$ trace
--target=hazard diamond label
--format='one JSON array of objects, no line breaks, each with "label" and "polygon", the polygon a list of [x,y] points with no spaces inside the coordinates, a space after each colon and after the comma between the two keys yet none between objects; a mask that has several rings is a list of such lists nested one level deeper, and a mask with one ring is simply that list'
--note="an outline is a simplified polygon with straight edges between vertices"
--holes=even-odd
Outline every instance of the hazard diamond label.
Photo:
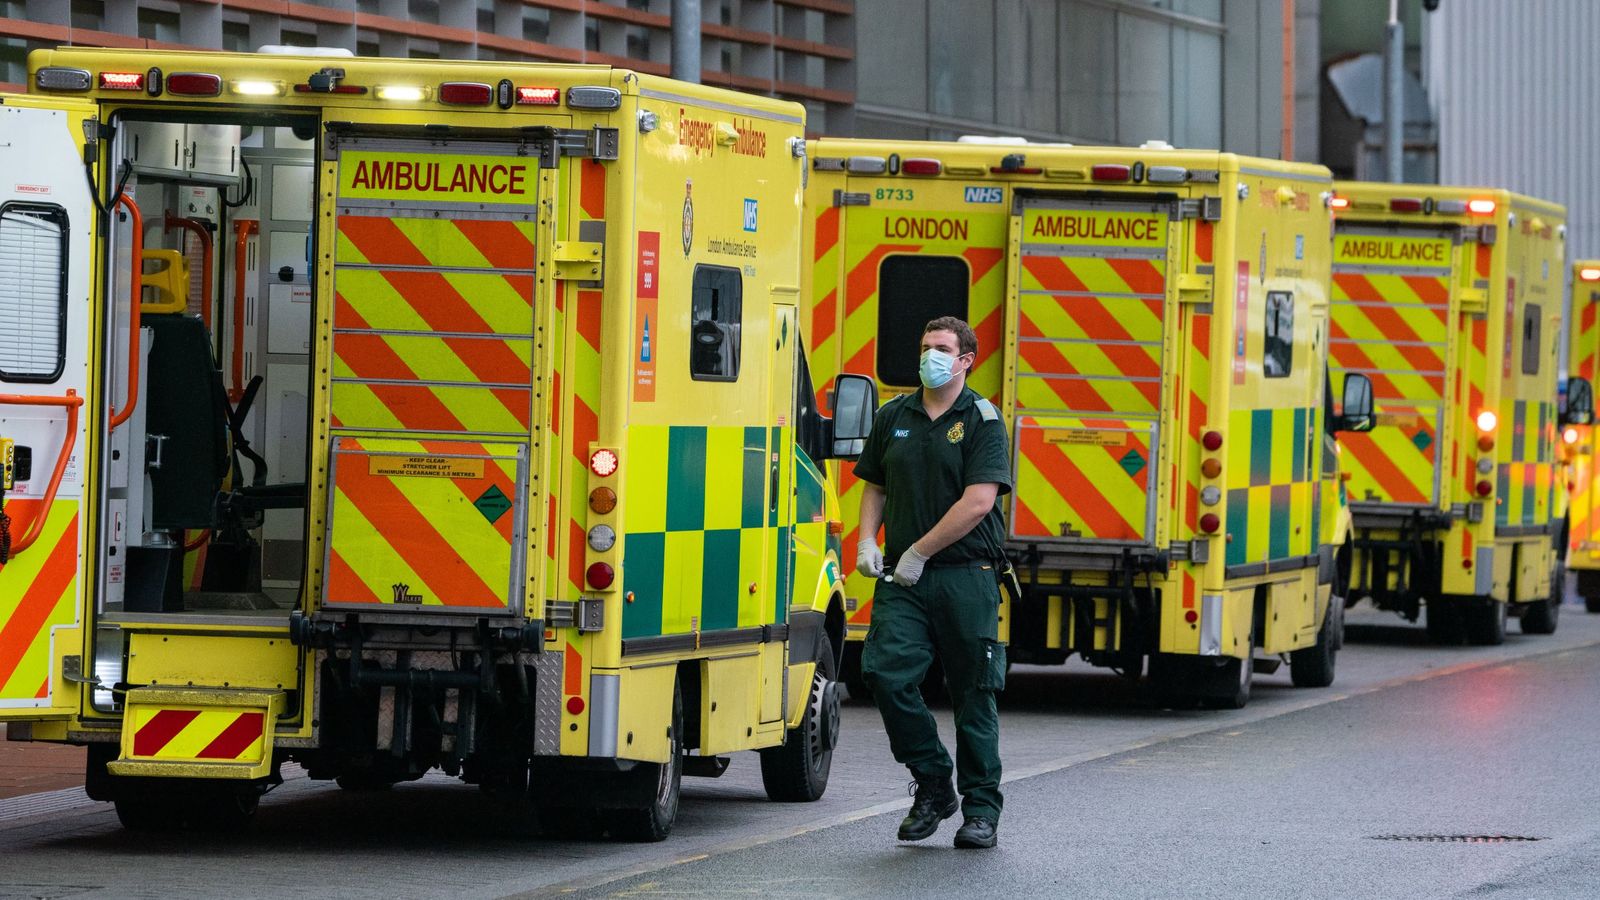
[{"label": "hazard diamond label", "polygon": [[1130,449],[1127,453],[1122,456],[1119,461],[1120,466],[1131,476],[1135,476],[1146,466],[1146,461],[1137,449]]},{"label": "hazard diamond label", "polygon": [[512,503],[498,486],[492,484],[486,491],[475,500],[473,504],[491,524],[496,522],[511,508]]}]

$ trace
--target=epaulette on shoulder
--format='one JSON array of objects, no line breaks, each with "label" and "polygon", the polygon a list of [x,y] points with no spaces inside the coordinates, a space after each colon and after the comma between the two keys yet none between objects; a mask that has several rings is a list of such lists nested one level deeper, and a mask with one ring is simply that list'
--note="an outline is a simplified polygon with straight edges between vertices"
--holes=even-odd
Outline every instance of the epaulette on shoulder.
[{"label": "epaulette on shoulder", "polygon": [[997,421],[1000,417],[996,408],[992,402],[985,398],[979,398],[975,404],[979,411],[983,421]]}]

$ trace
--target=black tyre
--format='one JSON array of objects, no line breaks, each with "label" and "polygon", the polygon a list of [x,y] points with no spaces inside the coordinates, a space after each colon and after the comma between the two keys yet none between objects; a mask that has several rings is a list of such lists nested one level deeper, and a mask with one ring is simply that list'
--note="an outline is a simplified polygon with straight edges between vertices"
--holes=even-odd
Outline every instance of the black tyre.
[{"label": "black tyre", "polygon": [[1523,610],[1520,622],[1520,633],[1534,635],[1548,635],[1556,632],[1560,613],[1560,600],[1558,594],[1529,605]]},{"label": "black tyre", "polygon": [[675,822],[680,802],[684,747],[683,742],[684,718],[681,686],[675,683],[671,720],[669,762],[642,765],[631,774],[640,778],[641,805],[634,807],[606,811],[604,819],[613,838],[637,842],[659,842],[667,837]]},{"label": "black tyre", "polygon": [[1201,700],[1203,705],[1212,709],[1240,709],[1247,705],[1252,691],[1254,666],[1252,656],[1242,659],[1226,657],[1220,665],[1210,665],[1204,674]]},{"label": "black tyre", "polygon": [[169,800],[155,796],[141,795],[118,797],[114,802],[117,817],[124,828],[130,831],[145,832],[172,830],[181,826],[181,819],[176,813],[175,807]]},{"label": "black tyre", "polygon": [[1586,596],[1584,599],[1586,610],[1590,613],[1600,613],[1600,595],[1594,596]]},{"label": "black tyre", "polygon": [[1152,653],[1148,659],[1148,683],[1151,690],[1153,702],[1159,707],[1179,709],[1191,708],[1199,703],[1199,698],[1194,692],[1195,657],[1173,654]]},{"label": "black tyre", "polygon": [[842,664],[840,668],[839,679],[847,689],[850,700],[871,704],[873,700],[871,691],[864,678],[861,666],[864,641],[845,641]]},{"label": "black tyre", "polygon": [[1424,611],[1427,634],[1432,642],[1440,645],[1453,646],[1461,644],[1465,639],[1463,615],[1463,601],[1455,600],[1433,599],[1427,602]]},{"label": "black tyre", "polygon": [[1495,646],[1505,643],[1508,604],[1489,598],[1473,598],[1462,610],[1466,636],[1469,643],[1481,646]]},{"label": "black tyre", "polygon": [[770,800],[781,802],[810,802],[820,799],[826,791],[833,753],[841,726],[839,684],[834,680],[836,667],[830,639],[824,635],[819,642],[817,664],[806,709],[799,726],[788,731],[784,745],[761,750],[759,755],[763,785]]},{"label": "black tyre", "polygon": [[1296,687],[1319,688],[1330,686],[1334,682],[1338,644],[1336,638],[1340,616],[1335,607],[1336,596],[1330,603],[1322,626],[1318,632],[1315,644],[1310,647],[1292,651],[1289,658],[1291,681]]}]

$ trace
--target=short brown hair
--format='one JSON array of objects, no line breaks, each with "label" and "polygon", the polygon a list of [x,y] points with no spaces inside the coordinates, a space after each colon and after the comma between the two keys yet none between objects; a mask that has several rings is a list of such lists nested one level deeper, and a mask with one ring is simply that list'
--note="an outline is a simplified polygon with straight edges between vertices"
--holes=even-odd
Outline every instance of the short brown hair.
[{"label": "short brown hair", "polygon": [[923,335],[936,331],[949,331],[956,335],[958,342],[958,347],[962,355],[969,353],[976,354],[978,347],[976,334],[969,324],[963,320],[952,316],[943,316],[930,321],[924,326]]}]

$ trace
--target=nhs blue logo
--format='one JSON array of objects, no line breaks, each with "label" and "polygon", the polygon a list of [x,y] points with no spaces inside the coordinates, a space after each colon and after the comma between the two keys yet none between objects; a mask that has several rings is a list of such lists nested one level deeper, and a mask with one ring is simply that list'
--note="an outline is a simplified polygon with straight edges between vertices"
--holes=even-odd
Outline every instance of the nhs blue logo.
[{"label": "nhs blue logo", "polygon": [[755,199],[746,198],[743,202],[743,230],[746,232],[756,232],[758,228],[758,205]]},{"label": "nhs blue logo", "polygon": [[965,202],[970,203],[999,204],[1003,203],[1003,188],[997,187],[989,187],[969,186],[964,189]]}]

